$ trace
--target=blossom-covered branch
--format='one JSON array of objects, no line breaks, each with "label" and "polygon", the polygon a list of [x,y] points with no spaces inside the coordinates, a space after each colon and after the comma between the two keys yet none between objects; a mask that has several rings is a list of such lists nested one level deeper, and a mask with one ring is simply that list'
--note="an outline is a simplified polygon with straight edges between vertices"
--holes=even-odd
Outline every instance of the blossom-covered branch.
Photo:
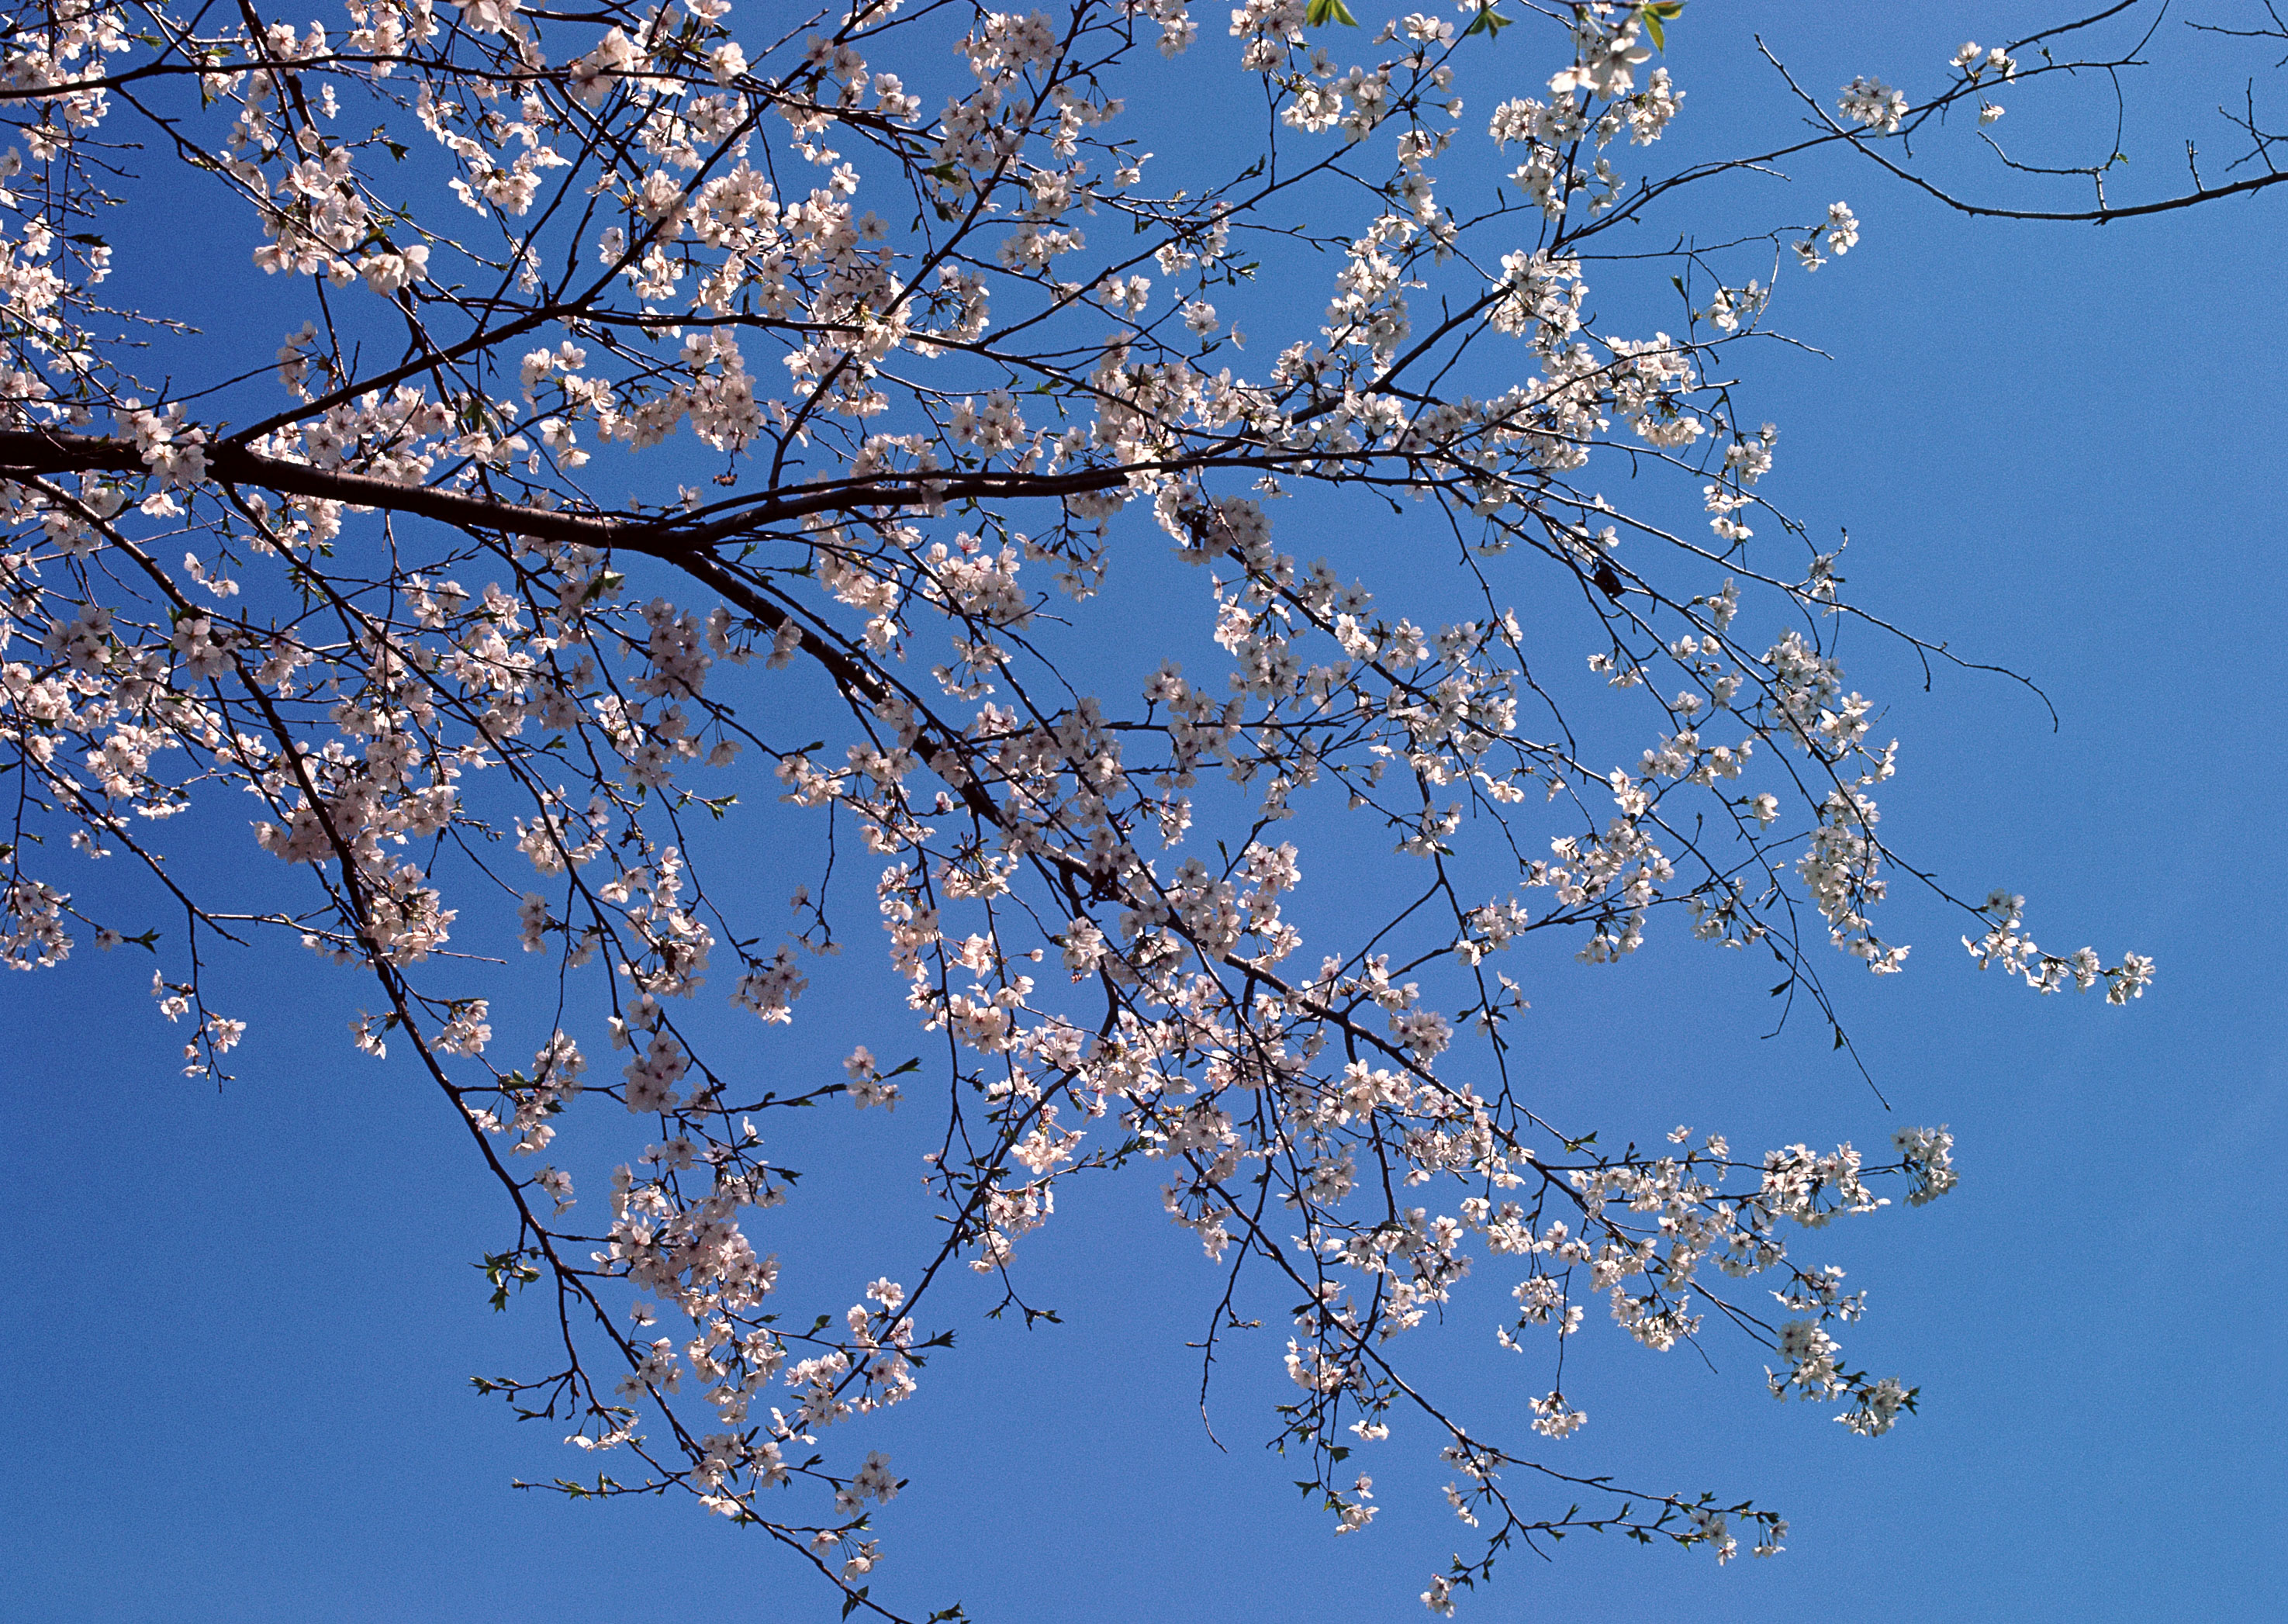
[{"label": "blossom-covered branch", "polygon": [[[56,966],[82,941],[147,947],[190,1073],[217,1075],[246,1027],[212,1000],[218,951],[307,952],[369,978],[355,1048],[414,1064],[463,1121],[511,1232],[483,1263],[497,1308],[537,1287],[554,1307],[545,1368],[478,1382],[583,1452],[582,1496],[673,1489],[796,1551],[854,1609],[907,1617],[872,1593],[894,1470],[844,1425],[910,1397],[951,1344],[943,1282],[974,1271],[1026,1311],[1018,1258],[1068,1180],[1140,1168],[1226,1275],[1220,1335],[1243,1273],[1293,1297],[1275,1436],[1347,1533],[1378,1509],[1355,1455],[1411,1415],[1453,1471],[1447,1503],[1480,1540],[1423,1597],[1442,1612],[1506,1549],[1586,1525],[1768,1555],[1786,1533],[1778,1512],[1561,1466],[1588,1417],[1559,1378],[1592,1303],[1656,1352],[1720,1327],[1768,1351],[1770,1386],[1873,1437],[1914,1406],[1913,1389],[1847,1367],[1834,1331],[1865,1305],[1797,1234],[1954,1184],[1947,1129],[1887,1127],[1894,1160],[1797,1145],[1736,1156],[1720,1133],[1604,1152],[1512,1065],[1537,941],[1608,964],[1662,928],[1763,954],[1847,1042],[1820,974],[1826,951],[1893,974],[1909,952],[1877,929],[1891,873],[1876,796],[1897,755],[1833,653],[1847,601],[1836,557],[1767,499],[1780,432],[1744,412],[1731,361],[1762,337],[1776,272],[1817,272],[1861,242],[1847,202],[1656,257],[1651,295],[1600,316],[1588,290],[1645,277],[1611,235],[1687,206],[1698,186],[1914,119],[1896,91],[1861,81],[1822,129],[1739,161],[1640,174],[1687,99],[1654,49],[1676,5],[1536,8],[1542,93],[1464,107],[1503,19],[1488,6],[1315,34],[1302,0],[1251,0],[1205,24],[1180,0],[1078,0],[1024,15],[938,0],[737,27],[724,0],[555,13],[506,0],[351,0],[339,32],[222,9],[59,0],[7,8],[0,390],[0,764],[11,790],[0,952],[17,969]],[[814,1314],[780,1306],[778,1255],[804,1242],[797,1176],[764,1159],[759,1126],[846,1097],[846,1132],[932,1108],[933,1230],[882,1240],[881,1274]],[[753,1042],[710,1040],[705,1000],[783,1026],[845,943],[831,922],[857,887],[933,1058],[785,1081]],[[1419,1350],[1475,1257],[1515,1277],[1501,1343],[1535,1364],[1532,1439],[1482,1437]],[[201,276],[265,280],[280,332],[201,331],[202,304],[121,312],[103,290],[191,194],[232,248]],[[2150,962],[2042,953],[1998,891],[1972,951],[2034,985],[2141,994]],[[171,819],[252,804],[246,862],[294,871],[296,907],[247,907],[248,870],[169,864]],[[1266,109],[1247,150],[1189,140],[1126,103],[1239,77]],[[1196,628],[1109,634],[1125,582],[1172,553],[1196,570]],[[72,862],[124,854],[177,936],[75,899]],[[1326,850],[1383,858],[1392,905],[1298,906]],[[1377,542],[1406,513],[1409,544],[1450,551],[1434,586]],[[762,859],[711,865],[716,824],[768,830]]]}]

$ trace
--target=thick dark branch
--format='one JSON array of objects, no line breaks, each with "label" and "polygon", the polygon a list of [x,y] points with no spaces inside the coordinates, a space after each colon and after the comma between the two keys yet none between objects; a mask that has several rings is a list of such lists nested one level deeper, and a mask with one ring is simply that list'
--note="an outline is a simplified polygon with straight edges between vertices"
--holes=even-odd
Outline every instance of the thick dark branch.
[{"label": "thick dark branch", "polygon": [[[1056,497],[1124,486],[1136,470],[1128,466],[1089,468],[1060,474],[937,471],[797,487],[706,523],[692,524],[676,516],[620,516],[550,510],[266,456],[226,442],[207,448],[208,478],[218,482],[255,486],[297,496],[342,502],[354,506],[425,517],[456,527],[603,548],[620,546],[670,557],[813,515],[960,502]],[[75,471],[148,472],[141,454],[130,440],[43,431],[0,432],[0,478],[36,478]]]}]

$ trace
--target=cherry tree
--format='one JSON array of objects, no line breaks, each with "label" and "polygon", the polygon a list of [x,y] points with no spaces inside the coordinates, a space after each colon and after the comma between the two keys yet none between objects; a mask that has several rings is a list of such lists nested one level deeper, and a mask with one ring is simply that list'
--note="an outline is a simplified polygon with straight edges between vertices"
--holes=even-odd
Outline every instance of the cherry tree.
[{"label": "cherry tree", "polygon": [[[950,0],[862,0],[847,11],[356,0],[326,23],[229,6],[57,0],[6,8],[1,738],[11,794],[0,947],[12,969],[54,969],[81,947],[146,948],[188,1075],[218,1078],[247,1032],[219,966],[248,955],[362,978],[348,1045],[440,1092],[502,1202],[494,1300],[549,1317],[548,1356],[478,1386],[568,1438],[567,1493],[673,1493],[778,1543],[844,1610],[910,1618],[872,1591],[899,1477],[865,1418],[911,1398],[953,1343],[942,1283],[973,1271],[1028,1315],[1021,1257],[1068,1180],[1126,1176],[1196,1239],[1223,1291],[1207,1359],[1257,1291],[1293,1307],[1276,1346],[1293,1391],[1266,1423],[1340,1533],[1370,1521],[1375,1450],[1428,1447],[1470,1544],[1422,1595],[1442,1614],[1506,1551],[1598,1528],[1733,1554],[1782,1549],[1782,1510],[1600,1474],[1561,1357],[1593,1317],[1655,1353],[1719,1335],[1759,1347],[1769,1387],[1874,1438],[1915,1408],[1912,1385],[1855,1367],[1846,1343],[1866,1300],[1807,1246],[1831,1219],[1935,1200],[1956,1183],[1944,1126],[1879,1124],[1879,1145],[1745,1147],[1664,1123],[1625,1123],[1625,1151],[1554,1115],[1512,1057],[1545,942],[1596,972],[1661,931],[1774,960],[1788,1007],[1849,1045],[1823,977],[1907,966],[1877,915],[1900,875],[1960,910],[1969,955],[2034,989],[2141,996],[2152,963],[2038,947],[2017,895],[1950,898],[1879,832],[1898,749],[1835,652],[1855,622],[1934,664],[1956,658],[1845,595],[1837,553],[1775,502],[1778,433],[1733,374],[1791,279],[1839,265],[1861,239],[1847,202],[1760,218],[1719,185],[1832,150],[1979,211],[2101,219],[2271,185],[2269,167],[2145,202],[2107,198],[2112,160],[2033,177],[2093,197],[1989,203],[1926,178],[1912,141],[1983,139],[2021,87],[2119,73],[2141,45],[2069,52],[2147,5],[1915,66],[1911,84],[1799,85],[1805,118],[1756,153],[1657,167],[1688,94],[1664,62],[1681,4],[1465,5],[1388,21],[1332,0],[1071,0],[1020,14]],[[777,1259],[804,1244],[804,1198],[762,1150],[789,1111],[828,1106],[843,1135],[932,1113],[934,1228],[880,1238],[882,1275],[828,1303],[783,1301]],[[920,1052],[791,1080],[769,1047],[811,985],[882,947],[905,994],[879,1028]],[[1435,1347],[1494,1333],[1537,1392],[1529,1436],[1486,1437],[1441,1392]],[[115,271],[211,248],[178,282],[266,278],[277,331],[201,330],[202,303],[115,308]],[[1387,869],[1310,940],[1297,907],[1332,841]],[[1196,587],[1154,627],[1116,604],[1123,574],[1173,551]],[[1186,136],[1170,98],[1206,79],[1229,87],[1240,144]],[[74,871],[98,858],[142,875],[136,912],[91,912]],[[1514,1283],[1499,1327],[1441,1312],[1471,1269]],[[235,857],[171,862],[170,829],[218,819]],[[768,850],[729,862],[723,837],[768,811]],[[756,1030],[725,1042],[700,1013],[728,1000]]]}]

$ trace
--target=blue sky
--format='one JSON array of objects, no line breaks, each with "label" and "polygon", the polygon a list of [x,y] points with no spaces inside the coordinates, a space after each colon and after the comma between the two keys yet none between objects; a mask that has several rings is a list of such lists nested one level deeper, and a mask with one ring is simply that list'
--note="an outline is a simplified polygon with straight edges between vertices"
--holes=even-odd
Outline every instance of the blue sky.
[{"label": "blue sky", "polygon": [[[1595,973],[1553,955],[1532,985],[1531,1061],[1616,1138],[1688,1121],[1746,1144],[1884,1142],[1894,1121],[1950,1122],[1964,1183],[1944,1201],[1832,1229],[1822,1249],[1873,1294],[1846,1351],[1921,1386],[1923,1412],[1879,1441],[1854,1439],[1815,1407],[1774,1404],[1743,1346],[1653,1357],[1593,1323],[1568,1363],[1568,1393],[1592,1413],[1571,1461],[1653,1486],[1752,1494],[1791,1516],[1790,1551],[1767,1563],[1575,1538],[1548,1565],[1520,1553],[1466,1610],[1478,1618],[1748,1617],[1846,1608],[1861,1620],[2256,1620],[2284,1616],[2281,1230],[2271,1192],[2284,1121],[2282,643],[2275,627],[2288,574],[2277,379],[2287,237],[2277,196],[2098,229],[1964,221],[1865,168],[1823,159],[1798,176],[1807,219],[1847,196],[1865,225],[1848,258],[1788,281],[1776,324],[1832,353],[1757,360],[1755,396],[1783,432],[1776,496],[1819,532],[1848,527],[1851,590],[1894,619],[2040,682],[2062,722],[2006,681],[1957,671],[1924,693],[1914,669],[1871,638],[1845,653],[1905,747],[1885,828],[1958,891],[2022,891],[2044,945],[2152,954],[2160,979],[2135,1008],[2034,995],[1971,969],[1944,909],[1903,891],[1888,926],[1918,947],[1906,976],[1830,978],[1895,1120],[1807,1024],[1766,1041],[1768,975],[1664,933],[1633,962]],[[471,1397],[466,1378],[515,1365],[536,1327],[486,1311],[473,1261],[501,1239],[491,1197],[433,1090],[342,1042],[358,988],[298,959],[225,968],[255,1031],[224,1091],[176,1075],[177,1035],[151,1012],[143,957],[124,950],[5,984],[0,1136],[17,1195],[4,1370],[18,1405],[0,1504],[1,1615],[32,1621],[483,1619],[598,1624],[698,1608],[772,1620],[822,1614],[825,1596],[762,1546],[677,1502],[568,1505],[508,1485],[571,1469],[554,1438]],[[958,1320],[962,1343],[878,1433],[913,1485],[882,1513],[885,1591],[1000,1620],[1361,1620],[1422,1616],[1415,1594],[1457,1543],[1427,1473],[1394,1440],[1376,1527],[1338,1541],[1260,1445],[1283,1378],[1272,1329],[1226,1357],[1210,1405],[1226,1454],[1200,1428],[1190,1354],[1220,1283],[1140,1177],[1076,1192],[1024,1256],[1025,1277],[1061,1327]],[[1862,71],[1927,87],[1960,37],[2002,33],[1977,12],[1756,7],[1752,20],[1822,91]],[[838,1111],[785,1153],[804,1170],[818,1279],[864,1279],[875,1227],[919,1212]],[[1694,8],[1671,41],[1688,107],[1673,138],[1720,147],[1781,107],[1737,18]],[[854,963],[846,985],[821,976],[795,1029],[760,1040],[790,1075],[828,1065],[854,1041],[910,1053]],[[2165,52],[2134,161],[2167,162],[2215,84]],[[1457,1318],[1439,1357],[1492,1415],[1522,1401],[1486,1335]],[[2030,97],[2001,128],[2038,143]]]}]

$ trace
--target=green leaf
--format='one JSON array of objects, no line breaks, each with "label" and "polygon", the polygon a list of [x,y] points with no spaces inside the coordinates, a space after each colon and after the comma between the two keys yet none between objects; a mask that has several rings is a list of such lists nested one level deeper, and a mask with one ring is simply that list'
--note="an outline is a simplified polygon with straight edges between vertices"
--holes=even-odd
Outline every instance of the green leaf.
[{"label": "green leaf", "polygon": [[1498,39],[1498,32],[1515,20],[1496,12],[1489,0],[1463,34],[1466,38],[1482,33]]},{"label": "green leaf", "polygon": [[1684,9],[1684,0],[1653,0],[1639,9],[1639,16],[1644,28],[1656,48],[1665,51],[1664,25],[1680,18]]},{"label": "green leaf", "polygon": [[1341,0],[1310,0],[1307,13],[1307,25],[1312,27],[1323,26],[1331,20],[1355,28],[1359,25]]}]

